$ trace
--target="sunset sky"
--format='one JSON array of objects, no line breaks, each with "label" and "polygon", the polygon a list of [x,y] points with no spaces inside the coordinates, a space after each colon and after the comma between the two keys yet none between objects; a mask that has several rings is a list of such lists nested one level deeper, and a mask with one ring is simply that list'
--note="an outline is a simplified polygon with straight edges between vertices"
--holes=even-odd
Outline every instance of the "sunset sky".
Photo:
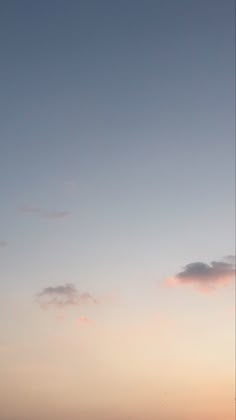
[{"label": "sunset sky", "polygon": [[235,392],[235,179],[235,63],[235,1],[229,0],[0,0],[0,369],[0,420],[234,420]]}]

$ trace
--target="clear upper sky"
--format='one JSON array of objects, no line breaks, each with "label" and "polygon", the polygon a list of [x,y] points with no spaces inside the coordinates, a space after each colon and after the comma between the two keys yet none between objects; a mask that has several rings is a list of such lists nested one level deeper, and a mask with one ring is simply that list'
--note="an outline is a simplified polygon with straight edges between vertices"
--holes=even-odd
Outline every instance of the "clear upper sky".
[{"label": "clear upper sky", "polygon": [[[107,356],[107,339],[112,336],[116,323],[140,321],[155,316],[176,318],[181,324],[189,315],[195,325],[211,318],[215,329],[222,322],[221,311],[226,311],[223,319],[228,320],[228,308],[233,306],[232,287],[217,290],[209,308],[209,299],[186,288],[169,289],[162,286],[166,278],[183,279],[177,275],[188,263],[212,263],[235,253],[234,216],[235,129],[234,0],[58,0],[52,1],[0,0],[0,208],[0,245],[2,320],[3,334],[2,351],[9,365],[20,364],[13,350],[36,333],[36,323],[41,327],[36,340],[43,342],[44,332],[54,328],[52,319],[49,328],[47,318],[33,301],[35,294],[49,288],[72,283],[78,289],[100,297],[102,302],[97,309],[87,307],[87,297],[83,296],[88,314],[104,327],[101,352]],[[220,418],[215,411],[204,417],[187,412],[186,419],[233,420],[224,400]],[[162,408],[162,420],[186,420],[177,399],[175,414]],[[19,409],[18,414],[32,419],[33,407],[38,407],[38,399],[30,394],[32,402]],[[106,374],[112,379],[118,355],[114,345],[109,354],[112,369]],[[201,272],[192,272],[188,278],[190,285],[201,284]],[[210,281],[220,284],[218,268],[210,265]],[[3,420],[13,419],[15,414],[6,403]],[[110,412],[110,405],[102,412],[102,397],[97,403],[104,419]],[[15,373],[5,371],[10,390]],[[145,372],[153,372],[156,358],[152,357]],[[133,355],[123,352],[123,369]],[[127,377],[142,377],[142,372],[135,368]],[[84,419],[101,420],[92,410]],[[76,404],[69,417],[78,420]],[[99,335],[87,338],[93,347]],[[84,350],[84,358],[95,361],[97,354],[88,356]],[[130,333],[117,326],[123,338]],[[119,396],[124,408],[127,394]],[[149,418],[157,420],[157,412],[153,411]],[[90,379],[95,385],[98,377],[94,374]],[[68,387],[77,388],[67,377]],[[56,289],[60,296],[69,290]],[[216,335],[220,343],[222,338],[220,329]],[[232,318],[228,333],[230,338],[233,324]],[[41,350],[37,360],[45,360]],[[71,330],[69,344],[74,348]],[[70,399],[66,399],[64,410],[68,408]],[[27,350],[31,356],[36,350],[31,348]],[[0,390],[4,388],[4,381],[0,380]],[[145,328],[145,339],[151,339]],[[58,412],[53,418],[62,420]],[[81,323],[86,323],[87,318],[80,318]],[[164,359],[165,348],[160,352]]]}]

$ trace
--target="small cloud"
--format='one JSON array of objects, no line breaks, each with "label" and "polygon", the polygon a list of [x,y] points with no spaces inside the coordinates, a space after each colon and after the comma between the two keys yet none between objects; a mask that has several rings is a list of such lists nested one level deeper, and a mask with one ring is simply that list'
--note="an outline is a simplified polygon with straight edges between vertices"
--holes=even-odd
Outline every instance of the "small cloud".
[{"label": "small cloud", "polygon": [[78,325],[91,325],[92,323],[92,322],[88,317],[84,316],[80,316],[77,320]]},{"label": "small cloud", "polygon": [[51,219],[53,220],[57,219],[61,219],[69,217],[72,214],[68,211],[54,211],[52,212],[45,212],[42,214],[42,218],[43,217],[47,219]]},{"label": "small cloud", "polygon": [[51,211],[44,210],[39,207],[30,205],[26,205],[22,207],[21,206],[20,210],[22,213],[29,214],[36,214],[43,218],[48,219],[54,220],[58,219],[62,219],[70,216],[71,214],[71,212],[63,210],[59,210]]},{"label": "small cloud", "polygon": [[65,285],[61,285],[53,287],[48,287],[43,289],[37,296],[37,300],[40,305],[43,309],[49,309],[51,306],[57,309],[61,309],[70,306],[79,306],[85,304],[93,303],[94,304],[98,302],[89,292],[84,292],[80,293],[73,284],[67,284]]},{"label": "small cloud", "polygon": [[214,292],[217,288],[225,286],[231,282],[232,282],[235,277],[235,256],[233,262],[233,256],[229,256],[220,261],[213,261],[209,264],[202,262],[194,262],[186,265],[181,272],[178,273],[173,277],[166,280],[166,285],[171,287],[176,286],[183,285],[190,285],[196,287],[200,291],[206,293]]},{"label": "small cloud", "polygon": [[8,246],[8,242],[5,240],[0,240],[0,248],[4,248]]},{"label": "small cloud", "polygon": [[30,205],[26,205],[22,207],[19,210],[24,213],[41,213],[42,210],[38,207]]}]

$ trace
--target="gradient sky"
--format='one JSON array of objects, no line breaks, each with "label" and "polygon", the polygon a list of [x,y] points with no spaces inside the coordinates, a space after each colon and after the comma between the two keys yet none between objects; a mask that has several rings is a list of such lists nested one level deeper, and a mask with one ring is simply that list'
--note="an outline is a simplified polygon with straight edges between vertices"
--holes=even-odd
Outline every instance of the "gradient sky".
[{"label": "gradient sky", "polygon": [[0,0],[0,189],[1,193],[0,210],[0,419],[8,420],[234,420],[234,322],[235,300],[234,288],[235,220],[235,80],[235,5],[233,0],[60,0],[54,1]]}]

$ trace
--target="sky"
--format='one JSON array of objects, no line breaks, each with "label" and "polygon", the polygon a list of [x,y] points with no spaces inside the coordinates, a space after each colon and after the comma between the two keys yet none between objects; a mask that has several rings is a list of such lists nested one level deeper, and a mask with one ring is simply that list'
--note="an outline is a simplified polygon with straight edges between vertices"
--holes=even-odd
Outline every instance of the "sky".
[{"label": "sky", "polygon": [[0,7],[0,295],[0,419],[8,420],[233,420],[235,400],[235,288],[235,21],[235,2],[231,0],[78,0],[58,1],[0,0]]}]

